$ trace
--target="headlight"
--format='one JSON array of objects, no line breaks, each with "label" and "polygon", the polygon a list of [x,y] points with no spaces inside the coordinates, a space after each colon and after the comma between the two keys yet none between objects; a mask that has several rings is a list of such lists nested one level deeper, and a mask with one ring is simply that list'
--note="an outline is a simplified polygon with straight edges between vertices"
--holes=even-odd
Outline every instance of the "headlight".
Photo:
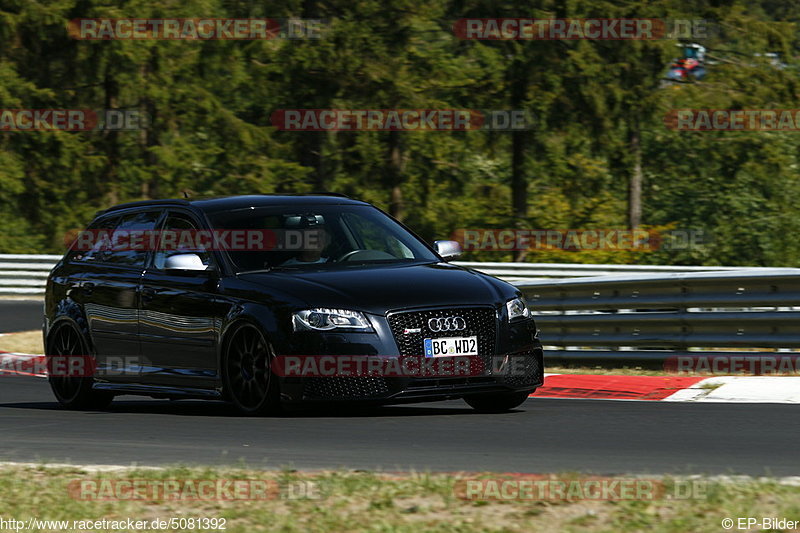
[{"label": "headlight", "polygon": [[522,319],[530,317],[530,312],[526,304],[522,298],[514,298],[506,303],[508,313],[509,321],[512,321],[516,319]]},{"label": "headlight", "polygon": [[350,329],[348,330],[372,330],[371,326],[363,313],[356,311],[338,309],[316,308],[314,309],[304,310],[294,313],[293,318],[293,324],[295,331],[304,329],[319,330]]}]

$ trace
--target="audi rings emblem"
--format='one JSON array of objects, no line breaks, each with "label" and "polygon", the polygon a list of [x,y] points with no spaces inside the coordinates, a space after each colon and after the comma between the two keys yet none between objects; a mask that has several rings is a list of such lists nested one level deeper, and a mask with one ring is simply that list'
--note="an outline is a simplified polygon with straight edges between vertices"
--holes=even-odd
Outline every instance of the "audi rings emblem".
[{"label": "audi rings emblem", "polygon": [[460,316],[456,316],[452,317],[448,317],[432,318],[428,320],[428,327],[431,331],[435,332],[458,331],[466,329],[466,322],[464,318]]}]

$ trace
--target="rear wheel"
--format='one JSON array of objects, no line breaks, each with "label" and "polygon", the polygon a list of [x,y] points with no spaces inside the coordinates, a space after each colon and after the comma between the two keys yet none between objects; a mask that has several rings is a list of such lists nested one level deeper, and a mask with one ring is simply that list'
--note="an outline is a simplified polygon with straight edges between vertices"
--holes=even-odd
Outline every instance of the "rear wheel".
[{"label": "rear wheel", "polygon": [[496,413],[509,411],[523,404],[532,391],[526,392],[502,393],[484,394],[464,397],[465,402],[477,411],[487,413]]},{"label": "rear wheel", "polygon": [[[102,409],[108,406],[113,399],[113,394],[105,392],[93,390],[93,377],[84,375],[70,375],[70,370],[60,375],[49,375],[48,379],[52,390],[56,398],[62,406],[71,409]],[[71,356],[80,357],[83,364],[88,356],[87,347],[80,333],[72,326],[68,324],[64,324],[54,331],[49,342],[46,357],[60,356],[67,357]],[[88,369],[88,365],[82,364],[79,368]],[[48,369],[53,367],[48,364]]]},{"label": "rear wheel", "polygon": [[253,325],[243,323],[232,335],[226,345],[224,360],[224,381],[225,391],[229,399],[243,414],[253,416],[280,413],[280,398],[277,380],[271,370],[271,365],[274,355],[273,350],[259,329]]}]

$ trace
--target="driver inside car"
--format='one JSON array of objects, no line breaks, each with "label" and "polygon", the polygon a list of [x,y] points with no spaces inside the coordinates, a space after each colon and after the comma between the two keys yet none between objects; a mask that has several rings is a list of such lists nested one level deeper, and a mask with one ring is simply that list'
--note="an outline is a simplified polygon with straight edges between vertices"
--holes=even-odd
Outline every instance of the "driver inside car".
[{"label": "driver inside car", "polygon": [[316,264],[327,263],[331,258],[327,256],[323,256],[323,253],[331,241],[331,236],[323,224],[316,224],[302,229],[301,249],[292,257],[282,263],[281,266]]}]

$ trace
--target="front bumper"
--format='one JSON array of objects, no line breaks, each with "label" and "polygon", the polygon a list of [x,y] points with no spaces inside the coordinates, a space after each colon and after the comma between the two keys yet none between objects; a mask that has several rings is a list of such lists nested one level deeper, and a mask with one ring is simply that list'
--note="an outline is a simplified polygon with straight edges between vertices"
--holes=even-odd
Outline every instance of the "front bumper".
[{"label": "front bumper", "polygon": [[510,355],[517,363],[515,368],[519,370],[506,374],[494,374],[488,369],[487,374],[464,377],[385,377],[375,376],[353,377],[282,377],[280,387],[282,400],[287,403],[371,402],[384,404],[453,399],[475,394],[533,391],[544,383],[544,371],[542,345],[537,341],[525,350]]},{"label": "front bumper", "polygon": [[455,399],[474,394],[500,393],[532,391],[543,384],[542,350],[540,346],[522,354],[513,355],[524,358],[526,370],[524,374],[429,378],[370,377],[322,377],[282,378],[281,393],[283,401],[289,403],[371,402],[384,404]]},{"label": "front bumper", "polygon": [[[482,357],[502,361],[507,355],[515,360],[514,372],[497,372],[489,365],[481,375],[430,378],[414,377],[280,377],[282,401],[286,403],[303,403],[360,402],[384,404],[442,400],[460,398],[467,395],[532,391],[543,384],[544,365],[542,347],[536,335],[536,326],[532,319],[509,324],[498,317],[494,339]],[[409,355],[408,349],[400,349],[385,317],[372,317],[375,333],[317,333],[298,336],[292,350],[294,355],[363,355],[377,357],[401,357]]]}]

